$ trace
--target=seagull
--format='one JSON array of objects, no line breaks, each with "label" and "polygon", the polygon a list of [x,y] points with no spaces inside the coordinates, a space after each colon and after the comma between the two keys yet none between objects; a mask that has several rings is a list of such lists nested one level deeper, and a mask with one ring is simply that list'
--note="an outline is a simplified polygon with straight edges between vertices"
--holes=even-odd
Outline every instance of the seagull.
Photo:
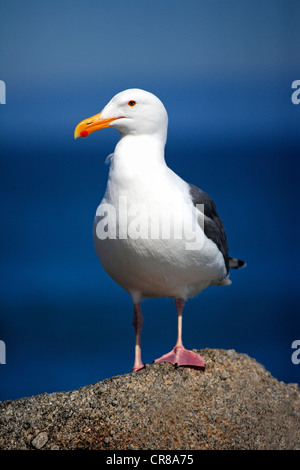
[{"label": "seagull", "polygon": [[85,137],[97,130],[109,127],[119,130],[120,138],[114,151],[108,158],[110,165],[107,184],[103,199],[97,209],[93,226],[93,237],[96,252],[103,267],[110,277],[128,292],[133,302],[133,324],[135,331],[135,349],[133,371],[141,370],[147,365],[142,362],[141,347],[141,336],[143,321],[141,302],[147,298],[162,297],[173,298],[177,311],[177,340],[173,349],[153,362],[168,362],[180,366],[186,366],[197,369],[204,369],[207,363],[200,355],[184,348],[182,340],[182,316],[185,302],[211,285],[228,285],[230,268],[238,269],[246,264],[242,261],[229,256],[225,231],[214,202],[204,191],[180,178],[166,163],[164,151],[167,138],[168,114],[160,99],[148,91],[132,88],[116,94],[100,113],[82,121],[75,127],[74,138]]}]

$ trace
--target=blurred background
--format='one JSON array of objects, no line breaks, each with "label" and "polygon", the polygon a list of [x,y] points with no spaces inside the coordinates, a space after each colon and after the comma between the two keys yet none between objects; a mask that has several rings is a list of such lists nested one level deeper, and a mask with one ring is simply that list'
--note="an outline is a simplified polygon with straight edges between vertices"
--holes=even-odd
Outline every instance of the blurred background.
[{"label": "blurred background", "polygon": [[[100,0],[74,1],[0,0],[0,79],[6,83],[6,104],[0,106],[1,213],[0,252],[1,259],[0,338],[6,345],[6,364],[0,365],[0,401],[48,392],[71,390],[116,375],[131,372],[134,350],[131,298],[103,270],[94,251],[92,225],[96,208],[104,193],[109,168],[103,162],[112,151],[119,137],[117,130],[107,129],[75,142],[72,134],[78,122],[101,111],[114,94],[128,88],[137,87],[153,92],[164,102],[169,115],[169,129],[166,156],[167,164],[187,181],[201,187],[213,197],[226,228],[231,254],[248,262],[246,269],[231,272],[231,287],[211,287],[186,304],[184,315],[183,342],[187,348],[225,348],[248,354],[264,365],[277,379],[286,382],[300,382],[300,366],[292,363],[292,342],[300,337],[298,282],[298,190],[300,105],[292,104],[292,82],[300,78],[299,2],[279,0],[268,1],[174,0],[143,2],[133,0],[108,2]],[[176,312],[172,299],[152,299],[143,302],[144,326],[142,337],[143,360],[149,363],[172,348],[176,339]]]}]

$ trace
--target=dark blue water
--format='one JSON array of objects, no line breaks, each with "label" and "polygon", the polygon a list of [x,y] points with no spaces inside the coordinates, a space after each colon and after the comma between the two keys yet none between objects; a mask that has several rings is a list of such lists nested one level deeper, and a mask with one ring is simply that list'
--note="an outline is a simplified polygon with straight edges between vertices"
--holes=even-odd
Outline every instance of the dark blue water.
[{"label": "dark blue water", "polygon": [[[54,91],[52,97],[43,98],[43,93],[27,105],[24,96],[10,108],[6,105],[1,147],[1,300],[0,339],[6,343],[7,363],[0,366],[0,400],[13,399],[40,393],[74,389],[119,374],[130,372],[133,364],[134,332],[131,324],[132,306],[130,297],[104,273],[95,253],[92,240],[92,222],[97,205],[104,193],[108,170],[103,162],[116,143],[118,136],[115,130],[106,130],[75,142],[72,136],[76,122],[101,109],[83,109],[82,103],[63,101],[64,114],[58,114],[60,98]],[[261,132],[254,124],[260,113],[248,107],[248,122],[252,123],[251,131],[245,132],[245,125],[233,113],[229,123],[207,106],[208,118],[201,117],[202,126],[193,122],[194,115],[170,124],[166,155],[167,163],[185,179],[203,188],[214,198],[227,231],[231,255],[246,260],[246,269],[231,272],[231,287],[211,287],[186,304],[184,315],[184,345],[189,348],[232,348],[250,355],[260,362],[277,378],[286,382],[299,382],[299,367],[291,362],[291,343],[300,336],[297,271],[297,180],[300,143],[287,121],[281,128],[276,114],[270,126],[266,124]],[[165,299],[154,299],[143,302],[144,326],[142,337],[143,360],[148,363],[172,348],[176,338],[176,311],[172,301]],[[19,133],[13,132],[9,122],[15,112],[21,113],[25,109],[26,118]],[[176,91],[166,95],[170,103],[169,116],[173,114],[172,102]],[[46,105],[46,119],[41,111]]]}]

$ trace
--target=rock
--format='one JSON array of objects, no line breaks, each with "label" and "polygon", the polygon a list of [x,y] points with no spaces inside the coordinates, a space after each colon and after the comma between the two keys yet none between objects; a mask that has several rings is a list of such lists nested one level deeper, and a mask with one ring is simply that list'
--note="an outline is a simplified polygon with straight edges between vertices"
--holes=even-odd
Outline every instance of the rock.
[{"label": "rock", "polygon": [[182,367],[178,368],[166,363],[151,364],[141,371],[114,377],[73,391],[47,394],[0,403],[0,450],[47,449],[63,449],[150,450],[243,449],[260,450],[300,449],[300,392],[297,384],[284,384],[273,377],[264,367],[248,356],[233,351],[206,349],[198,352],[208,361],[204,372]]},{"label": "rock", "polygon": [[45,432],[41,432],[33,439],[31,443],[34,448],[38,450],[42,449],[43,446],[47,443],[48,439],[48,434]]}]

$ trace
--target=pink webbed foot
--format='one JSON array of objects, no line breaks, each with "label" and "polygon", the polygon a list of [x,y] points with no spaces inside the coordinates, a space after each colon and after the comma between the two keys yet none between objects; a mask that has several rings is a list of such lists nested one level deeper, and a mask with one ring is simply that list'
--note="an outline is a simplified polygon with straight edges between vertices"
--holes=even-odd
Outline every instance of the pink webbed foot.
[{"label": "pink webbed foot", "polygon": [[133,373],[135,371],[139,371],[145,368],[147,364],[143,364],[135,366],[132,368]]},{"label": "pink webbed foot", "polygon": [[202,357],[198,354],[193,352],[194,351],[187,350],[182,346],[175,346],[172,351],[155,360],[154,363],[164,362],[168,362],[174,364],[178,366],[188,366],[194,368],[204,368],[206,365],[206,363]]}]

